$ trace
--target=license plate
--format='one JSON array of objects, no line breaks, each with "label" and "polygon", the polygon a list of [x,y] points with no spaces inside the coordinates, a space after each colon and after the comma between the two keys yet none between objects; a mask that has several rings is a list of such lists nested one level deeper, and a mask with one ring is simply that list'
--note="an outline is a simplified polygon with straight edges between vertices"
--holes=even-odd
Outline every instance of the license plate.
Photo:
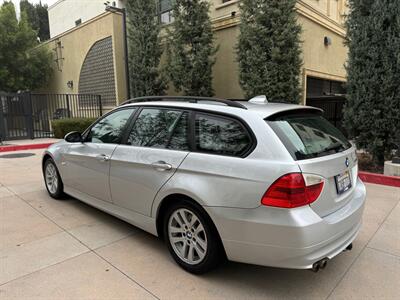
[{"label": "license plate", "polygon": [[335,175],[335,179],[337,191],[338,194],[342,194],[349,190],[352,186],[350,173],[349,171],[345,171],[345,172],[336,176]]}]

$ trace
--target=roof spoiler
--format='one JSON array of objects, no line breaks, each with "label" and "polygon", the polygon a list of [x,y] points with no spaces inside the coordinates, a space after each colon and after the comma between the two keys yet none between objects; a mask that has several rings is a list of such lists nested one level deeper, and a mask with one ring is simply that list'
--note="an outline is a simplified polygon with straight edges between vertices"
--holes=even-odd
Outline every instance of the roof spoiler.
[{"label": "roof spoiler", "polygon": [[286,110],[280,111],[271,115],[266,118],[267,121],[273,121],[283,116],[295,115],[302,114],[316,114],[321,115],[325,112],[322,109],[314,107],[308,106],[301,107],[301,106],[298,108],[291,108]]}]

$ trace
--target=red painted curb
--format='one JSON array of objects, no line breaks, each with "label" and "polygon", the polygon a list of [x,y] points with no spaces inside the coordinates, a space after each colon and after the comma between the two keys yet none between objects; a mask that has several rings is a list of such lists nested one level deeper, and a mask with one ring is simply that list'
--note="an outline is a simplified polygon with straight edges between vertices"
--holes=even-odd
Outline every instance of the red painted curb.
[{"label": "red painted curb", "polygon": [[54,143],[43,143],[41,144],[34,144],[20,145],[16,145],[0,146],[0,152],[6,152],[15,151],[28,150],[41,149],[45,149]]},{"label": "red painted curb", "polygon": [[367,183],[371,183],[383,185],[396,187],[400,187],[400,177],[394,176],[388,176],[380,174],[371,173],[367,172],[359,172],[359,176],[362,181]]}]

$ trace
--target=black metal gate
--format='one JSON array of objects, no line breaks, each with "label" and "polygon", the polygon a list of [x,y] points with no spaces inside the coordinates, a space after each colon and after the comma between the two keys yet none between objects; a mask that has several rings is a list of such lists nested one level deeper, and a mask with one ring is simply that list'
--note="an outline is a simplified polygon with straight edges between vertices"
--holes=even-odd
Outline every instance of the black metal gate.
[{"label": "black metal gate", "polygon": [[32,114],[30,110],[31,106],[30,101],[29,94],[12,94],[0,93],[0,139],[3,140],[26,139],[31,137],[33,132],[32,123]]},{"label": "black metal gate", "polygon": [[333,125],[339,129],[344,133],[346,133],[345,129],[343,126],[343,111],[346,99],[345,97],[340,97],[327,96],[323,97],[307,98],[307,106],[312,106],[320,108],[324,110],[324,117],[330,121]]},{"label": "black metal gate", "polygon": [[0,93],[0,140],[32,139],[37,138],[44,138],[53,136],[51,125],[52,120],[67,118],[96,118],[102,115],[102,105],[100,95],[68,94],[51,94],[29,93]]}]

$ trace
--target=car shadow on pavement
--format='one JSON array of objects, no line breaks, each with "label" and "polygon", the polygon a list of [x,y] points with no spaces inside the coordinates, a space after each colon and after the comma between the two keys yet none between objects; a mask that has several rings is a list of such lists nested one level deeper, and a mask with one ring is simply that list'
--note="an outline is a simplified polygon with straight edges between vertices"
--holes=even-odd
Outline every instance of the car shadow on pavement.
[{"label": "car shadow on pavement", "polygon": [[[130,234],[116,239],[105,245],[93,249],[96,253],[121,271],[161,297],[166,293],[170,296],[183,297],[187,295],[208,297],[215,296],[240,298],[247,297],[318,297],[325,298],[330,294],[350,266],[359,251],[346,252],[329,262],[327,268],[317,273],[307,270],[292,270],[258,266],[226,261],[222,262],[219,267],[209,273],[198,276],[185,272],[175,263],[163,241],[154,236],[118,219],[100,211],[90,206],[71,198],[66,198],[63,203],[69,203],[83,211],[91,218],[97,219],[95,223],[106,223],[109,231],[113,231],[120,227],[122,222]],[[79,240],[85,244],[85,240]]]}]

